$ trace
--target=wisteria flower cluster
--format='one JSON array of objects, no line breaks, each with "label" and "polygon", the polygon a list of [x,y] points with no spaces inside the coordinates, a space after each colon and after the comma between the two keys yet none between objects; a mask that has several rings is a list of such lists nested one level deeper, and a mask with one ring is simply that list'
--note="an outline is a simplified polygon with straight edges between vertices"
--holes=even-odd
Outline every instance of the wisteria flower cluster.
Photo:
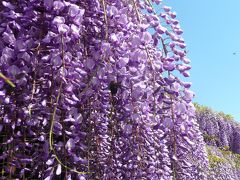
[{"label": "wisteria flower cluster", "polygon": [[[6,0],[1,2],[0,9],[0,71],[6,78],[0,78],[0,121],[1,143],[2,150],[0,158],[1,178],[6,179],[81,179],[137,179],[168,180],[207,179],[208,161],[203,138],[195,118],[194,107],[191,101],[194,95],[190,89],[191,83],[182,81],[179,74],[184,78],[189,76],[190,61],[186,56],[186,45],[175,13],[168,6],[164,6],[160,0],[129,0],[24,0],[18,1]],[[158,7],[161,12],[156,12],[154,7]]]}]

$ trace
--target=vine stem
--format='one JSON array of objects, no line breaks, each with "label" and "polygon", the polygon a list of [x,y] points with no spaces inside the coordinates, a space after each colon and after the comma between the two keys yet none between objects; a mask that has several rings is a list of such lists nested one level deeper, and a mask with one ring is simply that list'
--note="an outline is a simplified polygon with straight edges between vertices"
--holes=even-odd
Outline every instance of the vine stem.
[{"label": "vine stem", "polygon": [[102,0],[102,2],[104,13],[105,29],[105,40],[109,39],[108,38],[108,20],[107,16],[106,5],[105,0]]},{"label": "vine stem", "polygon": [[[171,94],[169,94],[172,104],[171,105],[171,116],[173,123],[172,131],[173,133],[172,137],[173,139],[173,153],[175,157],[176,155],[176,149],[177,151],[176,142],[176,135],[174,126],[175,126],[174,110],[173,107],[173,98]],[[173,179],[176,180],[177,180],[176,173],[176,168],[175,159],[173,162]],[[163,39],[161,37],[161,42],[163,47],[164,53],[164,54],[167,58],[167,54],[168,52],[166,46],[164,43]],[[170,75],[170,72],[168,72],[168,75]]]},{"label": "vine stem", "polygon": [[138,10],[137,5],[135,0],[132,0],[134,6],[134,10],[135,9],[138,21],[141,23],[140,15]]},{"label": "vine stem", "polygon": [[[134,6],[134,10],[136,11],[137,18],[139,23],[141,23],[140,13],[139,12],[137,7],[136,0],[132,0]],[[153,67],[153,63],[151,58],[150,55],[150,54],[145,44],[145,50],[147,54],[148,59],[151,66]],[[154,95],[154,106],[153,104],[154,108],[153,106],[154,110],[154,120],[156,117],[156,98]],[[155,87],[156,77],[155,70],[153,73],[153,89],[157,88]],[[150,3],[150,6],[151,4],[148,0],[148,3]]]},{"label": "vine stem", "polygon": [[[173,134],[173,143],[174,141],[173,146],[173,152],[176,157],[176,149],[177,151],[176,147],[177,149],[176,144],[176,135],[174,126],[175,124],[174,113],[173,106],[171,103],[171,115],[173,122],[173,130],[172,128]],[[174,172],[173,176],[174,180],[177,180],[176,173],[176,165],[174,162],[173,167],[173,174]],[[173,99],[171,95],[170,96],[171,102],[173,102]]]},{"label": "vine stem", "polygon": [[117,162],[116,155],[116,150],[114,148],[114,143],[117,137],[116,138],[116,134],[117,132],[115,131],[117,123],[115,117],[114,119],[114,115],[116,115],[116,111],[115,107],[114,98],[112,94],[110,96],[110,101],[111,107],[109,117],[110,122],[111,120],[110,125],[110,129],[111,127],[110,132],[111,130],[110,134],[111,140],[110,138],[111,143],[111,147],[112,153],[111,152],[112,158],[111,164],[112,162],[113,164]]},{"label": "vine stem", "polygon": [[[132,0],[134,7],[134,9],[136,13],[138,22],[141,23],[141,20],[140,13],[139,13],[137,5],[136,0]],[[144,45],[145,49],[144,50],[146,51],[148,60],[151,67],[153,68],[153,62],[148,49],[146,45]],[[154,95],[153,98],[154,100],[153,105],[154,113],[153,111],[154,115],[153,113],[154,117],[154,121],[156,118],[156,98]],[[152,83],[154,91],[156,88],[155,84],[156,80],[156,73],[157,72],[153,71],[153,76],[152,74],[153,81]],[[138,153],[140,156],[142,160],[142,156],[143,158],[145,154],[141,147],[141,144],[138,149]],[[137,129],[136,138],[138,138],[139,129]],[[142,161],[140,161],[140,167],[143,168]],[[131,90],[132,92],[132,87]]]},{"label": "vine stem", "polygon": [[3,74],[0,72],[0,78],[1,78],[8,84],[12,87],[15,88],[16,87],[14,83],[8,78]]},{"label": "vine stem", "polygon": [[[52,115],[51,119],[51,123],[49,135],[49,141],[50,149],[53,153],[55,157],[55,158],[59,164],[63,166],[65,169],[69,170],[78,174],[88,174],[91,172],[81,172],[71,168],[64,164],[58,157],[53,145],[53,130],[55,119],[57,109],[62,90],[63,82],[61,81],[58,91],[57,99],[56,100]],[[62,54],[62,61],[63,77],[64,75],[65,66],[64,53],[64,48],[63,35],[61,35]]]}]

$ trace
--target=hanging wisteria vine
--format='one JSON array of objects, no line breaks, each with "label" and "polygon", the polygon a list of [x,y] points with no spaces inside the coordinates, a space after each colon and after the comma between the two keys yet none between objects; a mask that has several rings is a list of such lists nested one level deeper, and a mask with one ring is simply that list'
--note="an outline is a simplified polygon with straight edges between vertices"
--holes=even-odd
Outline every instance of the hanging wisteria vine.
[{"label": "hanging wisteria vine", "polygon": [[191,83],[182,81],[180,76],[189,77],[190,61],[186,56],[185,44],[176,14],[170,7],[164,6],[160,0],[129,0],[68,0],[64,1],[42,0],[7,0],[1,2],[0,9],[0,125],[2,153],[0,157],[1,179],[19,178],[24,179],[104,179],[108,180],[117,179],[143,179],[162,180],[181,179],[207,179],[208,163],[204,142],[195,119],[194,108],[191,102],[194,94],[190,89]]}]

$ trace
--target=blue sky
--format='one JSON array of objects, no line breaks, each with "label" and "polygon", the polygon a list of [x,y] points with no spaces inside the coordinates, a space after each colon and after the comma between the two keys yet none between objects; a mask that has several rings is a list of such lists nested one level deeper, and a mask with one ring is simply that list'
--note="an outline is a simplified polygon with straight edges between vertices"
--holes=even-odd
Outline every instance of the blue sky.
[{"label": "blue sky", "polygon": [[[164,0],[165,4],[171,6],[177,13],[177,19],[180,20],[180,24],[184,32],[183,36],[186,41],[189,52],[188,56],[192,62],[191,78],[189,79],[193,84],[192,89],[196,94],[194,101],[204,105],[206,105],[217,111],[222,111],[231,114],[240,122],[240,20],[240,0]],[[235,51],[239,51],[239,54],[233,55]]]}]

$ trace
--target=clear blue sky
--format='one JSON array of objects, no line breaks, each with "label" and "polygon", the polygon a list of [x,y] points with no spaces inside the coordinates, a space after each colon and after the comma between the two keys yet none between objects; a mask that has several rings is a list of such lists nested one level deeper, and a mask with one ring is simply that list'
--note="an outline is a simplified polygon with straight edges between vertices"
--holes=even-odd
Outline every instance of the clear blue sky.
[{"label": "clear blue sky", "polygon": [[[190,81],[193,83],[192,90],[196,93],[195,102],[212,107],[215,111],[222,111],[231,114],[240,122],[240,0],[164,0],[165,4],[171,6],[177,13],[177,18],[181,21],[180,25],[184,31],[183,37],[185,38],[189,52],[188,56],[192,62],[191,76]],[[233,55],[235,51],[239,51],[239,54]]]}]

